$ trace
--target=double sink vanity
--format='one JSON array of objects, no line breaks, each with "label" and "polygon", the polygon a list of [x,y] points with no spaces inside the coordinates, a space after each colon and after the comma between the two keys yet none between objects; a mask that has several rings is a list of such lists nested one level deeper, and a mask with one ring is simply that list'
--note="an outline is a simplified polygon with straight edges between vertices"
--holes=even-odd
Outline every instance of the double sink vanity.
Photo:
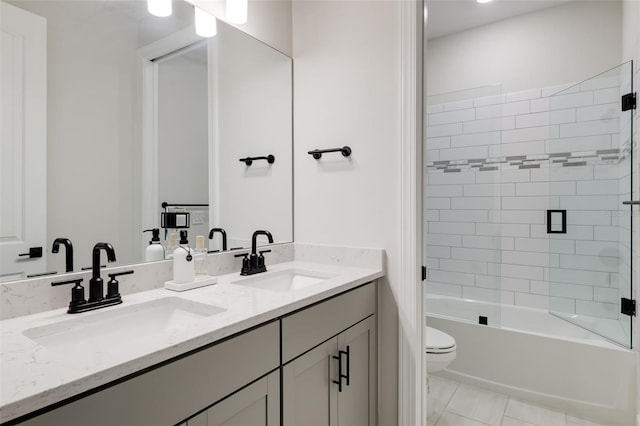
[{"label": "double sink vanity", "polygon": [[[168,424],[191,425],[238,424],[293,425],[341,420],[346,424],[376,424],[377,373],[376,279],[383,275],[383,250],[291,244],[273,245],[273,259],[266,272],[247,277],[239,276],[239,262],[230,252],[208,255],[208,270],[220,272],[216,284],[179,293],[161,288],[168,262],[145,264],[145,270],[122,279],[123,304],[70,316],[63,307],[30,314],[37,307],[1,321],[1,366],[0,419],[3,424],[47,425],[56,424],[152,425]],[[15,301],[6,283],[1,294],[3,307]],[[69,288],[54,290],[67,294]]]}]

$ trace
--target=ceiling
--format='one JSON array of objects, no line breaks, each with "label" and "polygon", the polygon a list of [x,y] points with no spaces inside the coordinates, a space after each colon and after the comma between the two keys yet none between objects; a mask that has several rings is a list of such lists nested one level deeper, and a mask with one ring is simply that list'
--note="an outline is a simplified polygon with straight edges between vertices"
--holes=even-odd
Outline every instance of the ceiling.
[{"label": "ceiling", "polygon": [[494,0],[490,3],[480,4],[473,0],[426,0],[428,9],[427,34],[427,40],[451,34],[535,11],[567,3],[574,0]]}]

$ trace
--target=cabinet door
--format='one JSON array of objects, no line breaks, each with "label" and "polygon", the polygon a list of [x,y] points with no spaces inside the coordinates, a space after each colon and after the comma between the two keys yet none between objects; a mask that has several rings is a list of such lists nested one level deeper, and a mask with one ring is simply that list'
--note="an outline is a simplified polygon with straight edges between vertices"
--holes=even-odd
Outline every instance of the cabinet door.
[{"label": "cabinet door", "polygon": [[[374,315],[357,324],[338,335],[338,350],[343,351],[342,358],[342,365],[343,373],[348,375],[349,380],[343,379],[342,391],[338,393],[337,417],[339,426],[367,426],[376,424],[377,402],[377,363],[376,320]],[[348,358],[345,353],[348,349]]]},{"label": "cabinet door", "polygon": [[333,338],[290,362],[283,367],[283,425],[288,426],[319,426],[336,425],[337,389],[337,385],[332,383],[332,379],[337,373],[337,362],[333,357],[337,352],[337,338]]},{"label": "cabinet door", "polygon": [[198,415],[186,421],[183,425],[192,426],[280,426],[280,386],[279,371],[276,371],[224,399]]}]

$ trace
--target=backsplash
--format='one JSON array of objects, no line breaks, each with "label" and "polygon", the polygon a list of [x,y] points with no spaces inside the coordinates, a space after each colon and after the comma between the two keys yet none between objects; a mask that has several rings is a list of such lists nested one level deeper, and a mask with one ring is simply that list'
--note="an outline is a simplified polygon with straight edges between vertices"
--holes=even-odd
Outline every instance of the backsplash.
[{"label": "backsplash", "polygon": [[[428,292],[432,293],[617,319],[619,297],[618,282],[629,281],[629,215],[621,211],[621,202],[630,198],[630,119],[619,120],[620,97],[625,91],[619,80],[605,78],[579,85],[545,88],[428,106],[427,111],[427,142],[426,229],[428,264]],[[546,209],[567,210],[567,234],[546,234]],[[562,90],[560,95],[548,97]]]}]

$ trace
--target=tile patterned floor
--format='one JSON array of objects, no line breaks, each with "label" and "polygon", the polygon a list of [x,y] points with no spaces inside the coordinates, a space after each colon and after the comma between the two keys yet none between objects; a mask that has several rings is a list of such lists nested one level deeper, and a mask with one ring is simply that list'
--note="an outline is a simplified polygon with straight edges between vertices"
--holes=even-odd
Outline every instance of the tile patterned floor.
[{"label": "tile patterned floor", "polygon": [[432,375],[430,379],[429,411],[428,426],[605,426],[600,424],[572,416],[564,412],[540,406],[505,395],[493,392]]}]

